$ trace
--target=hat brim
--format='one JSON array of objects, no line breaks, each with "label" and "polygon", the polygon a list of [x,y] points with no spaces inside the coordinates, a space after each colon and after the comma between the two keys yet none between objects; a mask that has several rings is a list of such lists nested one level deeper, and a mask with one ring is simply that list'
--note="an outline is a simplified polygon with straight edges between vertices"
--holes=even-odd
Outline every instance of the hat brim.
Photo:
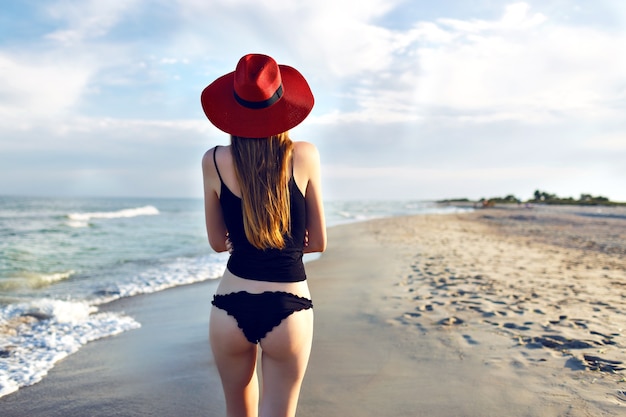
[{"label": "hat brim", "polygon": [[288,131],[302,122],[311,111],[314,104],[314,97],[304,77],[294,68],[284,65],[279,65],[283,88],[283,95],[279,100],[269,107],[261,109],[250,109],[239,104],[236,100],[234,94],[234,71],[219,78],[205,88],[201,95],[201,104],[207,118],[219,129],[229,134],[240,137],[257,138],[267,137]]}]

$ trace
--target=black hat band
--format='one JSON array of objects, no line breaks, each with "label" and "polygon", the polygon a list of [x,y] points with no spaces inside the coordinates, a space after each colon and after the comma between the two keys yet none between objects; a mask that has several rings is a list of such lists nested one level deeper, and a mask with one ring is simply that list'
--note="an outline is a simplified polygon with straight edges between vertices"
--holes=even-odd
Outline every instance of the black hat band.
[{"label": "black hat band", "polygon": [[241,105],[247,108],[252,109],[263,109],[271,106],[281,98],[283,94],[283,88],[282,83],[273,95],[269,98],[265,100],[261,101],[249,101],[242,98],[234,91],[234,97],[237,102]]}]

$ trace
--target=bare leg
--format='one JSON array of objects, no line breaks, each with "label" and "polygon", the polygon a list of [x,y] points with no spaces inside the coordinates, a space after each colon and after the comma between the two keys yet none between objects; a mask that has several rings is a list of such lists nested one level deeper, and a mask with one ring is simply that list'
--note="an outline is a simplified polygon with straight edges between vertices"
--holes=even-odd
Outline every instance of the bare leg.
[{"label": "bare leg", "polygon": [[222,383],[226,402],[227,417],[256,417],[258,413],[259,387],[256,373],[257,345],[251,343],[247,340],[238,326],[235,319],[222,310],[212,306],[209,329],[211,346]]},{"label": "bare leg", "polygon": [[261,340],[262,354],[262,376],[263,388],[260,411],[260,417],[291,417],[295,416],[301,386],[305,373],[311,350],[313,330],[313,309],[297,311],[284,320]]}]

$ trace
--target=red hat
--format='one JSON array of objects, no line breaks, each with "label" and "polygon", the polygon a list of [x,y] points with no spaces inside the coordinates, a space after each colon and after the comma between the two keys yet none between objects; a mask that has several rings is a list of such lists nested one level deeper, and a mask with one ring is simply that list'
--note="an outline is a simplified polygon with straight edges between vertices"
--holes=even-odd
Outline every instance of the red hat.
[{"label": "red hat", "polygon": [[201,97],[202,107],[209,120],[219,129],[234,136],[253,138],[269,137],[289,130],[299,124],[308,116],[314,104],[314,98],[306,80],[296,69],[285,65],[278,65],[275,60],[268,56],[259,54],[248,54],[240,59],[234,72],[229,73],[217,79],[203,90]]}]

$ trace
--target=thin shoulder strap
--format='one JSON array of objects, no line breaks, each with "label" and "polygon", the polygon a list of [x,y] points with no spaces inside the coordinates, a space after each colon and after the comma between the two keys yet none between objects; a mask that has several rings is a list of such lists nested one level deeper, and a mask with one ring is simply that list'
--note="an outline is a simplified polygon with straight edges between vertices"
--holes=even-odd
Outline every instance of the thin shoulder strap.
[{"label": "thin shoulder strap", "polygon": [[219,178],[221,183],[223,183],[223,180],[220,173],[216,160],[216,154],[217,148],[220,146],[216,146],[214,149],[213,156],[214,164]]},{"label": "thin shoulder strap", "polygon": [[292,151],[291,160],[291,173],[289,181],[290,187],[293,185],[294,187],[295,185],[297,189],[298,188],[297,183],[295,177],[295,156],[293,152]]}]

